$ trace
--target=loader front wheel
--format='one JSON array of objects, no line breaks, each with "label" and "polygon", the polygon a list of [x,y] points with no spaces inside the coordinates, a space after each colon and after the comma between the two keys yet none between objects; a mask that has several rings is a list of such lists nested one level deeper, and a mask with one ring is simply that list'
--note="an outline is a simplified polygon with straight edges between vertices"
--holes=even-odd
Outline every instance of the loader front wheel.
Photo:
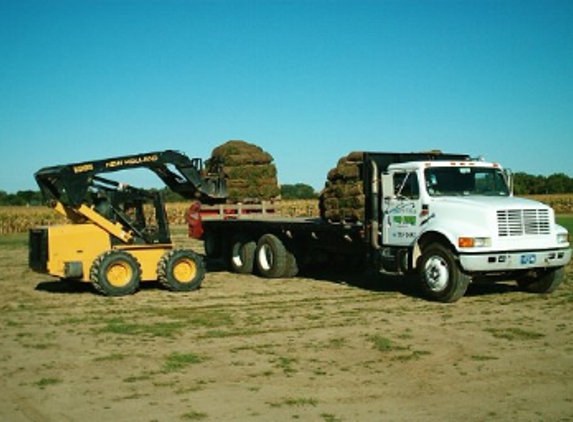
[{"label": "loader front wheel", "polygon": [[184,249],[175,249],[165,254],[158,263],[158,280],[163,286],[172,291],[191,291],[199,289],[204,278],[205,274],[205,269],[204,262],[201,256],[190,250]]},{"label": "loader front wheel", "polygon": [[141,277],[141,268],[139,263],[135,257],[125,251],[111,250],[100,255],[93,263],[90,270],[90,280],[93,286],[101,293],[107,296],[120,296],[132,294],[138,289]]}]

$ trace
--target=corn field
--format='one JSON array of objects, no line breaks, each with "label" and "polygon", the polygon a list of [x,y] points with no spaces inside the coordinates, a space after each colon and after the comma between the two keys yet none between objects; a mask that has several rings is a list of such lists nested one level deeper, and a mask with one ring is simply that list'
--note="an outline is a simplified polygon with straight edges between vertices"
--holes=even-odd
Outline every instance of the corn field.
[{"label": "corn field", "polygon": [[60,224],[65,222],[65,218],[58,213],[48,207],[36,206],[0,206],[0,235],[25,232],[30,228],[36,226]]},{"label": "corn field", "polygon": [[542,202],[549,205],[554,209],[556,214],[573,214],[573,194],[548,194],[544,195],[536,195],[524,196],[524,197]]},{"label": "corn field", "polygon": [[[29,229],[36,226],[61,224],[65,222],[65,218],[50,208],[41,206],[20,207],[12,206],[0,206],[0,235],[25,232]],[[318,200],[284,200],[278,203],[278,209],[281,216],[290,217],[319,217]],[[573,214],[573,194],[555,194],[553,195],[536,195],[527,197],[550,205],[557,214]],[[185,213],[189,204],[182,202],[180,203],[166,203],[166,209],[168,218],[171,225],[185,225]]]}]

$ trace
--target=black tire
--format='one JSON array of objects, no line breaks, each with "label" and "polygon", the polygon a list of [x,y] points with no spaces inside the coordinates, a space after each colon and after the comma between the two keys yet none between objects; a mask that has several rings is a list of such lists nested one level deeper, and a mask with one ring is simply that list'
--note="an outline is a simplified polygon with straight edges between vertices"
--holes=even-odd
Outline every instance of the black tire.
[{"label": "black tire", "polygon": [[287,249],[285,250],[286,254],[286,268],[283,277],[288,278],[296,277],[298,275],[299,271],[299,267],[296,256],[295,254]]},{"label": "black tire", "polygon": [[93,263],[90,270],[90,280],[97,291],[107,296],[120,296],[133,294],[139,287],[141,276],[141,268],[137,259],[127,252],[118,250],[110,250],[100,255]]},{"label": "black tire", "polygon": [[216,259],[221,257],[223,248],[222,247],[222,239],[219,233],[210,231],[204,234],[204,248],[206,257],[209,258]]},{"label": "black tire", "polygon": [[253,274],[256,244],[255,241],[245,235],[235,235],[233,238],[229,246],[228,255],[228,263],[229,269],[233,272],[241,274]]},{"label": "black tire", "polygon": [[159,283],[171,291],[193,291],[199,289],[204,278],[205,274],[205,267],[204,262],[201,256],[190,250],[184,249],[174,249],[163,255],[158,264],[157,274]]},{"label": "black tire", "polygon": [[265,234],[258,240],[255,255],[258,273],[265,278],[279,278],[284,277],[287,273],[289,262],[288,254],[284,245],[279,238],[272,234]]},{"label": "black tire", "polygon": [[471,280],[469,276],[462,272],[453,254],[449,248],[445,247],[435,242],[424,249],[420,261],[419,272],[424,292],[429,299],[445,303],[452,303],[460,299],[465,293]]},{"label": "black tire", "polygon": [[548,269],[534,276],[529,276],[523,277],[517,280],[518,286],[523,290],[530,293],[544,294],[545,293],[551,293],[556,290],[563,280],[565,276],[565,271],[563,266],[558,268]]}]

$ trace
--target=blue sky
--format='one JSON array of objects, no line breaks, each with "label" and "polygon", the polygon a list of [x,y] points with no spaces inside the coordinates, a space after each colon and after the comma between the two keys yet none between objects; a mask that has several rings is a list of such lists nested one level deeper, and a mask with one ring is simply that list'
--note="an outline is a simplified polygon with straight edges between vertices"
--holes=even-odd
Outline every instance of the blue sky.
[{"label": "blue sky", "polygon": [[[259,145],[274,156],[281,183],[306,183],[321,190],[328,172],[340,157],[354,150],[405,152],[433,149],[482,155],[516,171],[545,175],[560,172],[573,176],[573,1],[445,0],[365,1],[299,0],[124,0],[60,1],[0,0],[0,191],[37,189],[32,173],[44,166],[174,148],[194,157],[209,158],[212,149],[230,139],[242,139]],[[136,173],[129,182],[149,187],[161,186],[152,174]]]}]

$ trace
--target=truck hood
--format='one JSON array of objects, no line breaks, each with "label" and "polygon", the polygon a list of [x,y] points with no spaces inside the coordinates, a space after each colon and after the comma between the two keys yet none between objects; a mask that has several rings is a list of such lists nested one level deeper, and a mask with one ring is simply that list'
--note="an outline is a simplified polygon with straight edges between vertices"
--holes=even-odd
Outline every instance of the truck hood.
[{"label": "truck hood", "polygon": [[[447,234],[453,243],[460,236],[499,238],[506,242],[522,242],[527,238],[538,243],[543,239],[553,245],[555,237],[551,233],[554,222],[554,212],[550,207],[540,202],[524,198],[514,197],[462,196],[458,197],[446,197],[434,198],[429,205],[430,216],[425,226],[425,230],[434,230]],[[493,245],[500,248],[502,244]]]},{"label": "truck hood", "polygon": [[460,209],[467,207],[472,208],[478,207],[483,209],[483,211],[501,209],[546,209],[550,207],[540,202],[529,199],[517,197],[480,196],[461,196],[457,197],[446,197],[434,198],[433,204],[441,208],[443,206],[454,206]]}]

